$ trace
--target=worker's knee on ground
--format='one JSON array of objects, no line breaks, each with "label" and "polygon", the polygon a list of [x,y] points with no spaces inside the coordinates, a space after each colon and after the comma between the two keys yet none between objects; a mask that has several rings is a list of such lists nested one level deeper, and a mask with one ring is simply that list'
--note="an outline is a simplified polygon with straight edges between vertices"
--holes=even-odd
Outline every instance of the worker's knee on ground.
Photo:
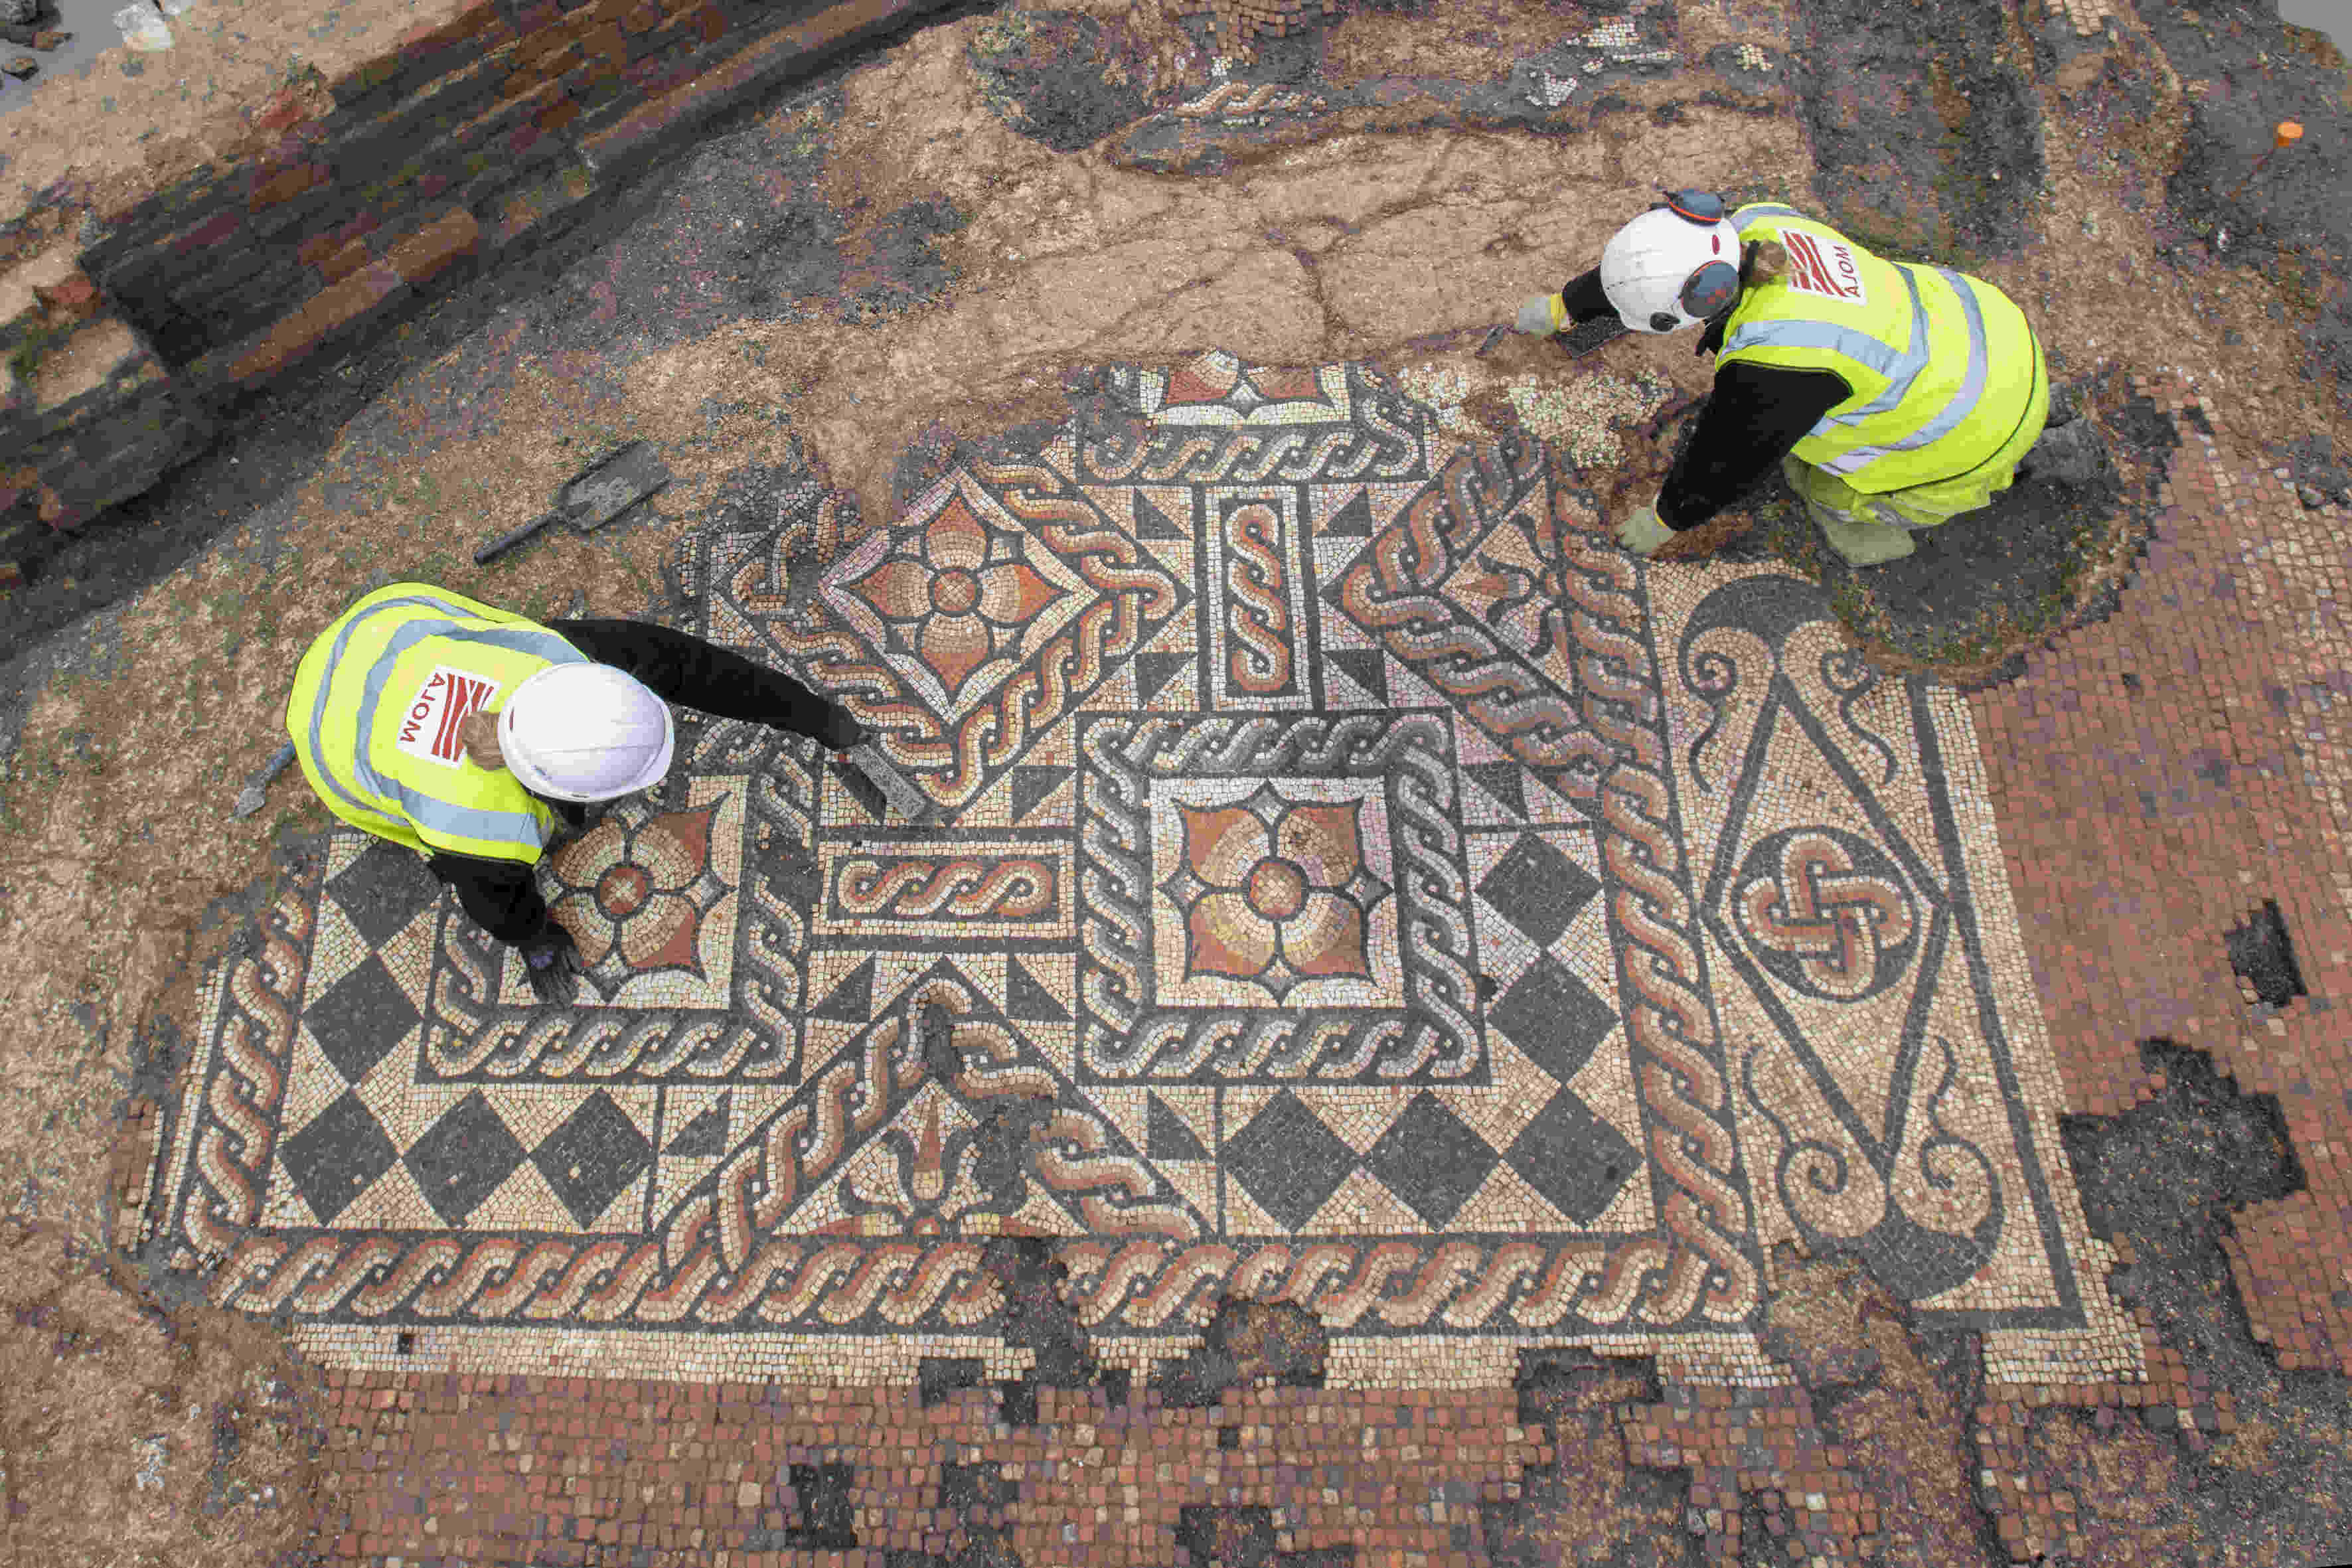
[{"label": "worker's knee on ground", "polygon": [[1973,476],[1874,495],[1857,490],[1837,477],[1791,457],[1783,460],[1783,469],[1793,491],[1817,522],[1827,517],[1851,523],[1899,527],[1913,531],[1932,528],[1986,507],[2014,482],[2017,462],[2032,446],[2029,440],[2013,456],[2006,451]]},{"label": "worker's knee on ground", "polygon": [[1834,475],[1790,455],[1782,458],[1783,474],[1793,492],[1816,519],[1826,516],[1852,521],[1874,521],[1873,498],[1859,492]]},{"label": "worker's knee on ground", "polygon": [[1816,515],[1816,521],[1832,550],[1853,567],[1877,565],[1909,555],[1915,549],[1911,530],[1899,524],[1871,519],[1860,519],[1823,513]]}]

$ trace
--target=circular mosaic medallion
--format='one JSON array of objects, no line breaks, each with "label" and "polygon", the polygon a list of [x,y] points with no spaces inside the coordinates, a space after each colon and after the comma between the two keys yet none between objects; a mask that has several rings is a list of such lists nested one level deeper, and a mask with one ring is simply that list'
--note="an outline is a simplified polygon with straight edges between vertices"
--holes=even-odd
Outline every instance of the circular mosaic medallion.
[{"label": "circular mosaic medallion", "polygon": [[1757,842],[1743,861],[1731,895],[1734,919],[1754,958],[1770,975],[1802,994],[1829,1000],[1855,1001],[1875,994],[1893,984],[1909,966],[1921,924],[1916,900],[1891,858],[1877,846],[1849,832],[1825,826],[1781,830]]}]

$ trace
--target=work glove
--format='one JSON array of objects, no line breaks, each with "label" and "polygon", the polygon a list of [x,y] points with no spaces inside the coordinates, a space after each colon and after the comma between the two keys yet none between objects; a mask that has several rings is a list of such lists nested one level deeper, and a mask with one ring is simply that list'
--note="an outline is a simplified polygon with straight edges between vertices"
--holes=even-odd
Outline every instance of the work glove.
[{"label": "work glove", "polygon": [[1515,331],[1528,335],[1550,335],[1564,330],[1568,324],[1566,306],[1561,295],[1554,293],[1528,300],[1520,308],[1515,322]]},{"label": "work glove", "polygon": [[1674,531],[1665,525],[1654,501],[1638,509],[1614,530],[1614,536],[1621,546],[1636,556],[1648,559],[1674,535]]},{"label": "work glove", "polygon": [[540,1005],[568,1005],[576,998],[580,968],[577,948],[570,931],[551,921],[544,932],[520,944],[518,950],[524,959],[526,975]]}]

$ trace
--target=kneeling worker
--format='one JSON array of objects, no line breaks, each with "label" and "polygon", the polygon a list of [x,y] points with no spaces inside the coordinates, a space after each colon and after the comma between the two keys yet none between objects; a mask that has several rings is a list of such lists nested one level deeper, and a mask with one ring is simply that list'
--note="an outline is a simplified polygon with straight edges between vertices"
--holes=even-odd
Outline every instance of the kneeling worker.
[{"label": "kneeling worker", "polygon": [[436,878],[456,889],[465,911],[497,939],[520,947],[534,993],[543,1002],[569,1002],[577,993],[578,959],[570,932],[551,919],[533,877],[536,864],[562,829],[585,826],[584,804],[609,801],[654,786],[669,770],[675,742],[668,701],[799,733],[839,752],[866,738],[857,719],[794,679],[690,635],[646,623],[609,619],[559,620],[542,626],[436,586],[404,582],[368,594],[320,633],[299,664],[286,720],[302,773],[332,814],[356,827],[421,852]]},{"label": "kneeling worker", "polygon": [[1714,391],[1655,501],[1616,523],[1622,546],[1646,558],[1675,532],[1704,523],[1777,462],[1832,548],[1853,566],[1876,565],[1913,552],[1912,532],[1984,506],[2011,482],[2043,428],[2049,403],[2043,353],[2021,310],[1991,285],[1945,268],[1886,261],[1784,205],[1752,203],[1727,215],[1720,197],[1683,190],[1626,224],[1605,245],[1600,267],[1518,310],[1517,330],[1542,336],[1612,313],[1629,329],[1657,335],[1703,326],[1696,352],[1717,354]]}]

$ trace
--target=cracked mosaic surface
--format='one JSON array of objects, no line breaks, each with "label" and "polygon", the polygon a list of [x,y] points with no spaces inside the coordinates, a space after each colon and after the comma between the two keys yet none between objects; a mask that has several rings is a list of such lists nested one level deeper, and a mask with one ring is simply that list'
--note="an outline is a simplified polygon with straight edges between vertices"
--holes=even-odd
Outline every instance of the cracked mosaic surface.
[{"label": "cracked mosaic surface", "polygon": [[1946,690],[1878,678],[1843,651],[1815,589],[1761,567],[1643,567],[1612,546],[1577,476],[1541,447],[1458,447],[1391,386],[1357,368],[1271,369],[1213,353],[1172,371],[1114,371],[1131,425],[1066,427],[1018,459],[961,463],[876,527],[809,486],[781,493],[769,526],[707,529],[690,542],[700,630],[837,694],[952,819],[926,829],[883,818],[803,743],[734,722],[688,723],[677,774],[562,847],[544,874],[590,967],[579,1005],[537,1010],[520,972],[395,852],[344,834],[214,979],[151,1216],[226,1304],[292,1316],[312,1352],[348,1365],[431,1365],[834,1380],[900,1374],[921,1355],[1011,1357],[982,1252],[998,1237],[1048,1237],[1068,1271],[1062,1291],[1108,1361],[1183,1354],[1223,1294],[1298,1300],[1334,1331],[1334,1380],[1509,1379],[1517,1346],[1580,1342],[1654,1352],[1692,1378],[1777,1381],[1756,1344],[1772,1244],[1853,1252],[1933,1320],[1980,1328],[2004,1361],[2074,1379],[2137,1365],[2054,1136],[2061,1095],[2021,954],[1966,708]]}]

